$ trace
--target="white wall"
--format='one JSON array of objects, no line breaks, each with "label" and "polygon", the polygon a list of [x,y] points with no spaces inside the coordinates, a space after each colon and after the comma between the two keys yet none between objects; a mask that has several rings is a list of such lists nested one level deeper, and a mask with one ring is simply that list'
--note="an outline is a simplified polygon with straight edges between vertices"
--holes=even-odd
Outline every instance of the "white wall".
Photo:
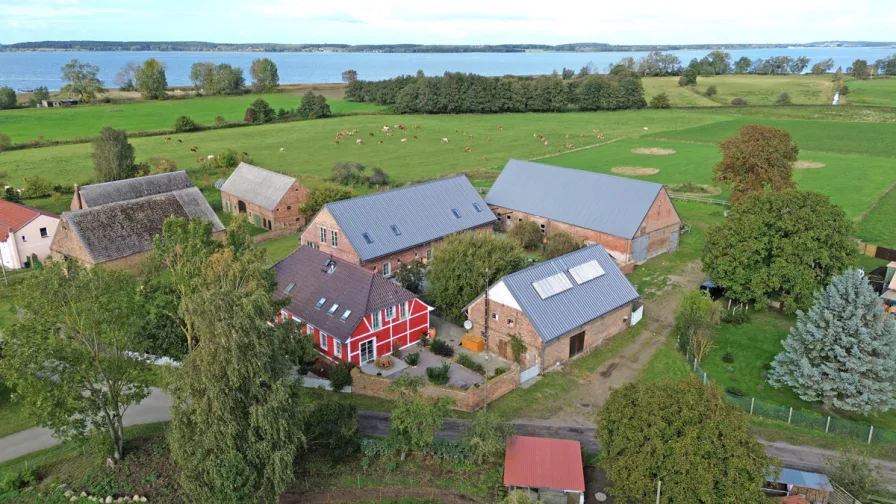
[{"label": "white wall", "polygon": [[[43,261],[50,256],[50,247],[55,233],[60,221],[59,218],[45,215],[40,215],[11,236],[10,239],[14,238],[17,249],[20,264],[14,266],[10,266],[11,269],[17,269],[23,267],[25,260],[33,254],[36,254],[39,260]],[[42,238],[40,232],[42,228],[46,228],[47,238]],[[6,257],[6,253],[4,253],[4,260]]]}]

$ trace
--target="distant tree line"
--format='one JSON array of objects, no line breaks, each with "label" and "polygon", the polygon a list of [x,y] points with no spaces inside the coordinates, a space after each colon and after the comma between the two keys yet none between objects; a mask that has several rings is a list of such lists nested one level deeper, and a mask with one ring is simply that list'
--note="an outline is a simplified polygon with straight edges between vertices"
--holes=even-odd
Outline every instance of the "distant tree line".
[{"label": "distant tree line", "polygon": [[346,93],[347,100],[394,106],[396,112],[409,114],[484,113],[517,112],[559,112],[574,106],[582,110],[614,110],[643,108],[647,105],[640,76],[631,72],[620,72],[609,75],[584,75],[577,79],[563,80],[559,75],[530,78],[506,77],[487,77],[473,74],[449,73],[436,77],[426,77],[419,71],[416,77],[402,76],[381,81],[369,81],[357,80],[349,83]]}]

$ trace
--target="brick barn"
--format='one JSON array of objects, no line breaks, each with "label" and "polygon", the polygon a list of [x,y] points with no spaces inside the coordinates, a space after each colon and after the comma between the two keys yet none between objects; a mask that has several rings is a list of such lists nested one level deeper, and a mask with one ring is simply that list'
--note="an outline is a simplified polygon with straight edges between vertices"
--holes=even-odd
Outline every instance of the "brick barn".
[{"label": "brick barn", "polygon": [[488,350],[508,360],[513,360],[513,339],[518,336],[527,347],[520,362],[524,380],[589,351],[611,337],[638,322],[643,313],[638,294],[611,257],[601,245],[592,245],[503,277],[488,289],[488,311],[484,293],[467,306],[468,319],[474,324],[471,333],[480,334],[488,317]]},{"label": "brick barn", "polygon": [[433,247],[448,235],[471,231],[492,233],[496,218],[476,190],[464,175],[452,177],[326,204],[308,225],[300,238],[303,244],[390,277],[405,263],[419,260],[426,262],[432,257]]},{"label": "brick barn", "polygon": [[523,220],[532,220],[539,224],[544,235],[562,230],[588,245],[598,243],[604,246],[619,264],[640,263],[649,258],[678,248],[681,220],[664,186],[660,184],[640,180],[511,159],[500,174],[485,199],[497,216],[503,229],[508,230]]},{"label": "brick barn", "polygon": [[72,211],[95,207],[102,205],[167,193],[194,187],[185,171],[165,173],[84,186],[75,185],[73,199],[70,207]]},{"label": "brick barn", "polygon": [[277,299],[289,298],[289,304],[281,310],[280,320],[293,320],[306,324],[307,334],[313,334],[320,353],[336,361],[351,362],[359,366],[373,361],[379,356],[391,353],[394,345],[403,348],[418,342],[422,334],[428,333],[430,307],[396,283],[364,268],[310,247],[301,247],[274,266],[277,285],[274,295]]},{"label": "brick barn", "polygon": [[233,172],[220,189],[224,211],[230,214],[247,214],[249,220],[257,226],[270,230],[288,228],[300,228],[304,223],[304,219],[299,209],[306,202],[308,191],[297,179],[243,162]]}]

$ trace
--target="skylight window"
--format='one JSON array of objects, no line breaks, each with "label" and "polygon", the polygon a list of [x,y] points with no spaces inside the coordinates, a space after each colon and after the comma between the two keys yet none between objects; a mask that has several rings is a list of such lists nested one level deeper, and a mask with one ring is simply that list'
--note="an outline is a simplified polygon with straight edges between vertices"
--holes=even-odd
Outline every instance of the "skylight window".
[{"label": "skylight window", "polygon": [[371,239],[370,235],[366,232],[361,235],[367,244],[372,244],[373,242],[372,237]]},{"label": "skylight window", "polygon": [[339,304],[338,303],[334,303],[328,311],[328,314],[332,315],[335,314],[339,306]]},{"label": "skylight window", "polygon": [[482,212],[482,210],[479,204],[477,203],[473,203],[473,206],[476,212]]},{"label": "skylight window", "polygon": [[395,236],[399,236],[402,234],[400,228],[399,230],[398,226],[393,224],[393,225],[390,226],[390,228]]},{"label": "skylight window", "polygon": [[351,314],[351,310],[346,310],[342,315],[340,318],[341,321],[346,321],[347,319],[350,315]]},{"label": "skylight window", "polygon": [[324,267],[329,267],[333,262],[332,258],[328,258],[328,260],[327,258],[324,264]]},{"label": "skylight window", "polygon": [[284,290],[285,293],[290,293],[291,291],[295,286],[295,282],[290,282]]},{"label": "skylight window", "polygon": [[326,298],[324,297],[325,298],[321,298],[316,305],[316,308],[320,309],[326,302]]},{"label": "skylight window", "polygon": [[461,218],[460,212],[455,208],[454,208],[451,210],[454,216],[459,219],[460,218]]},{"label": "skylight window", "polygon": [[554,275],[544,279],[537,281],[532,284],[536,291],[543,300],[572,288],[573,285],[565,273],[558,273]]},{"label": "skylight window", "polygon": [[588,281],[602,276],[605,272],[596,260],[591,260],[587,262],[569,269],[570,274],[579,285],[580,285]]}]

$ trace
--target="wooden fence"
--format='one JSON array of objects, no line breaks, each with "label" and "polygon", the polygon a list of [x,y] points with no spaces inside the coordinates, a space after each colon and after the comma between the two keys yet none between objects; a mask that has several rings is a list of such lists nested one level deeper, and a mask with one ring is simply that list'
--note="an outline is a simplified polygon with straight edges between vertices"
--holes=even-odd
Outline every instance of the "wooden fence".
[{"label": "wooden fence", "polygon": [[729,201],[725,200],[692,196],[687,196],[669,192],[669,197],[675,200],[695,202],[707,204],[714,204],[724,206],[730,206],[731,204]]}]

